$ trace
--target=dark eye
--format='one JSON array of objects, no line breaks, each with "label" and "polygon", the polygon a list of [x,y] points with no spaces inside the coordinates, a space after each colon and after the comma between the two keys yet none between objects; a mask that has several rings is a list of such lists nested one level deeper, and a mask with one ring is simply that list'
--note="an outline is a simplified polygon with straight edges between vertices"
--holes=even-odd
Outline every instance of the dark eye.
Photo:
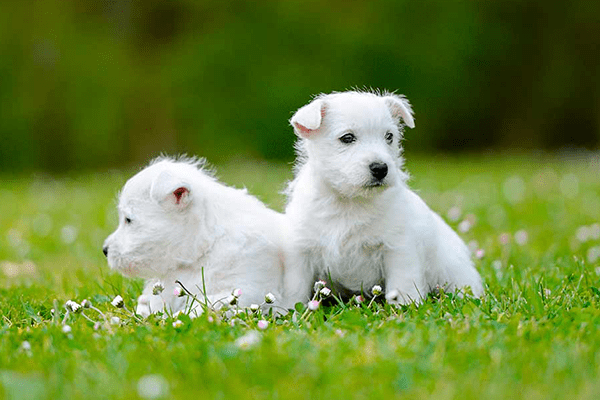
[{"label": "dark eye", "polygon": [[127,217],[125,217],[125,222],[126,224],[130,224],[132,222],[131,218]]},{"label": "dark eye", "polygon": [[393,140],[393,136],[394,137],[392,132],[387,132],[385,135],[385,139],[388,144],[391,144]]},{"label": "dark eye", "polygon": [[345,134],[339,138],[340,141],[345,144],[349,144],[355,142],[356,140],[356,136],[352,133],[347,133]]}]

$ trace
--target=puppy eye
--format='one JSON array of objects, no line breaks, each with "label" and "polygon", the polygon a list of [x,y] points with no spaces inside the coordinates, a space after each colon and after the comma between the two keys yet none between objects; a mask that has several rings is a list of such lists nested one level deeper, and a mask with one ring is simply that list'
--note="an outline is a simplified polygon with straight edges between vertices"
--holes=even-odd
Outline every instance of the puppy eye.
[{"label": "puppy eye", "polygon": [[355,142],[356,140],[356,136],[352,133],[347,133],[345,134],[339,138],[340,141],[345,144],[349,144]]},{"label": "puppy eye", "polygon": [[394,137],[392,132],[387,132],[385,135],[385,139],[388,144],[391,144],[393,140],[393,136]]}]

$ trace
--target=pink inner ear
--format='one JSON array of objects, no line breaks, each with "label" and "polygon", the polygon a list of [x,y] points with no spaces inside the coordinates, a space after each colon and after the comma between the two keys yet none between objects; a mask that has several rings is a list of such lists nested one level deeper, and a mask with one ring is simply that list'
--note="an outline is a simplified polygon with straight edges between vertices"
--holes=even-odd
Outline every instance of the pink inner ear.
[{"label": "pink inner ear", "polygon": [[183,187],[179,187],[181,188],[177,188],[173,193],[176,199],[176,204],[180,204],[183,197],[183,196],[189,192],[187,188]]},{"label": "pink inner ear", "polygon": [[308,138],[313,135],[316,131],[316,129],[310,129],[296,122],[294,124],[296,128],[303,138]]}]

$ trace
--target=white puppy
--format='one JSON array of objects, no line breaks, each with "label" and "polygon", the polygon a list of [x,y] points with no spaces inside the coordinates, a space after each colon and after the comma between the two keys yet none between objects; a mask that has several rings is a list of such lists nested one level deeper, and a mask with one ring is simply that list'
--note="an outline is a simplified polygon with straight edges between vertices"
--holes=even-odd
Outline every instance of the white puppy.
[{"label": "white puppy", "polygon": [[284,288],[291,301],[305,301],[309,297],[314,279],[332,280],[333,287],[344,296],[363,292],[368,295],[375,284],[385,285],[387,301],[403,304],[411,302],[420,303],[427,293],[440,286],[451,292],[468,286],[476,297],[483,292],[481,279],[471,260],[468,249],[458,235],[407,186],[400,143],[403,125],[414,127],[411,105],[404,97],[388,93],[344,92],[319,96],[296,112],[290,121],[299,138],[297,149],[299,158],[295,178],[288,187],[289,201],[285,212],[290,224]]},{"label": "white puppy", "polygon": [[[193,160],[174,161],[160,157],[129,180],[123,188],[119,198],[119,226],[105,241],[103,249],[110,267],[127,276],[147,278],[148,282],[138,302],[137,313],[144,316],[166,309],[176,312],[184,310],[186,298],[175,296],[176,280],[204,301],[203,287],[210,302],[219,305],[219,300],[229,297],[234,289],[240,289],[239,306],[263,303],[266,294],[270,292],[281,299],[283,264],[281,231],[283,215],[269,209],[245,191],[227,187],[201,169],[200,162]],[[160,280],[166,288],[161,295],[152,295],[153,285]],[[202,311],[197,302],[191,314],[198,314]]]}]

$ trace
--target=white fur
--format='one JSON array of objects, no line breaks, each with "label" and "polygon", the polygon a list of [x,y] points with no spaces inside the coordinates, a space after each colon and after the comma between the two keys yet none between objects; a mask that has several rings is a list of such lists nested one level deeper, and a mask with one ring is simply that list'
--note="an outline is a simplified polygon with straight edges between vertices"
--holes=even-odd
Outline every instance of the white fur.
[{"label": "white fur", "polygon": [[[438,286],[454,291],[468,286],[476,297],[483,293],[481,279],[471,260],[468,249],[458,235],[407,186],[400,143],[403,125],[414,127],[411,106],[404,97],[387,93],[344,92],[320,96],[297,111],[290,121],[300,139],[297,146],[299,157],[295,178],[288,187],[289,201],[285,212],[290,224],[288,232],[284,289],[291,302],[308,300],[314,279],[333,279],[332,285],[343,294],[369,293],[374,284],[384,284],[388,301],[401,303],[418,302]],[[389,173],[383,180],[375,182],[369,166],[373,163],[386,163]],[[350,144],[341,143],[340,137],[352,132],[357,140]],[[391,143],[385,140],[386,132],[394,135]]]},{"label": "white fur", "polygon": [[[223,185],[200,168],[198,162],[193,160],[176,161],[167,159],[157,159],[127,182],[119,197],[119,227],[106,240],[104,245],[110,267],[127,276],[143,277],[149,280],[138,302],[137,313],[144,316],[166,308],[175,313],[184,309],[186,298],[174,296],[175,280],[181,281],[186,288],[203,300],[202,289],[205,284],[208,300],[213,303],[230,295],[235,288],[241,289],[240,306],[263,303],[265,294],[271,292],[280,300],[281,294],[283,264],[281,231],[283,216],[267,208],[258,200],[246,192]],[[166,288],[161,295],[152,295],[152,285],[160,280]],[[197,303],[193,313],[198,314],[201,310]]]}]

